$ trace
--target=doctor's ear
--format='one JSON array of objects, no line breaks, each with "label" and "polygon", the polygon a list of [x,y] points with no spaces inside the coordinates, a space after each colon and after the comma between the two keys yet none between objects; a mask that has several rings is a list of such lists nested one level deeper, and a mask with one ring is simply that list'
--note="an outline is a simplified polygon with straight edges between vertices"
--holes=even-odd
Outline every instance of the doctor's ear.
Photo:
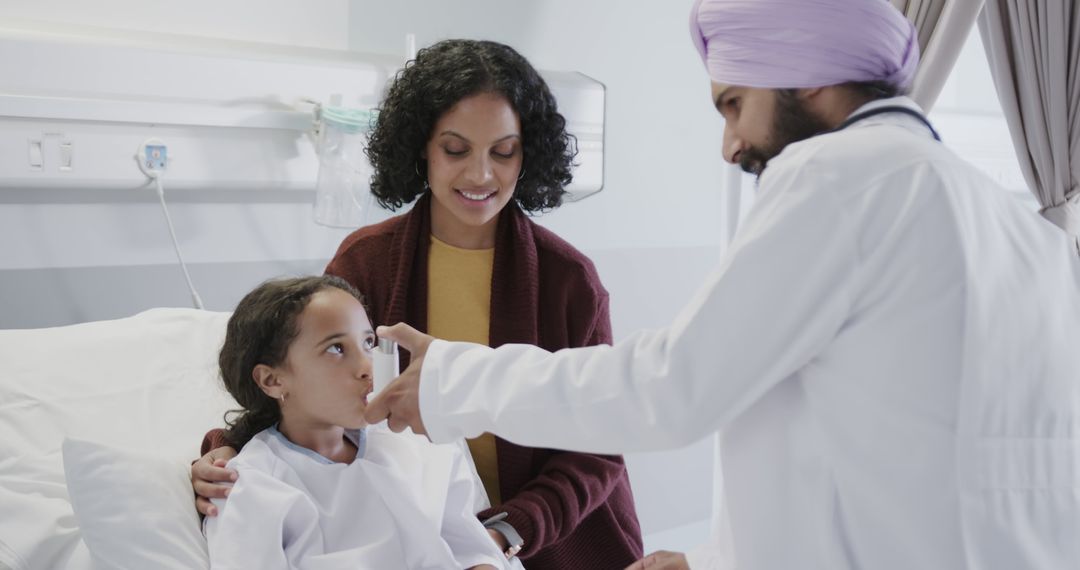
[{"label": "doctor's ear", "polygon": [[821,94],[825,87],[815,87],[813,88],[800,88],[795,90],[796,98],[807,101],[817,98]]},{"label": "doctor's ear", "polygon": [[258,387],[265,393],[273,399],[278,400],[283,395],[285,390],[278,371],[273,367],[263,364],[257,364],[252,372],[252,378]]}]

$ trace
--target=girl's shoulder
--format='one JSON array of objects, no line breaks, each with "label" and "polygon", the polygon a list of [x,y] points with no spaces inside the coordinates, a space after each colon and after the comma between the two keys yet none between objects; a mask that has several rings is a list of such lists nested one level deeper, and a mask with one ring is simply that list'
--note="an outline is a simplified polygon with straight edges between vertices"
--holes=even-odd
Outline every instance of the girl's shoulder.
[{"label": "girl's shoulder", "polygon": [[277,449],[269,428],[258,433],[244,445],[239,454],[230,460],[226,466],[230,469],[234,469],[240,472],[248,470],[254,470],[272,474],[281,469],[282,463],[279,457],[281,450]]}]

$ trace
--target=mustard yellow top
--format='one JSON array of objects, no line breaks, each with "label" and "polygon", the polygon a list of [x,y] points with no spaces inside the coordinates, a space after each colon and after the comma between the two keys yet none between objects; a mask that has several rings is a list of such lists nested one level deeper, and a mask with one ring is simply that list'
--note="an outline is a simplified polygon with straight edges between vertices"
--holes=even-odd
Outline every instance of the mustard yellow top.
[{"label": "mustard yellow top", "polygon": [[[489,341],[490,309],[494,248],[477,250],[462,249],[445,243],[432,236],[428,268],[428,333],[435,337],[453,341],[464,341],[487,345]],[[491,433],[486,433],[467,442],[481,480],[493,506],[501,503],[495,438]]]}]

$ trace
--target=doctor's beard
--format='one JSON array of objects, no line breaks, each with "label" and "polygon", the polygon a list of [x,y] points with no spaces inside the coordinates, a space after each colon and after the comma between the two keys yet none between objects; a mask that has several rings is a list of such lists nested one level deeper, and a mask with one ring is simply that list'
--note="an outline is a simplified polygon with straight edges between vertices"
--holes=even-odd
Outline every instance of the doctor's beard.
[{"label": "doctor's beard", "polygon": [[759,180],[769,161],[780,153],[788,145],[828,131],[829,127],[821,118],[811,112],[797,96],[795,90],[781,89],[775,91],[775,110],[773,123],[765,144],[760,147],[751,146],[741,153],[739,165],[745,172],[756,175]]}]

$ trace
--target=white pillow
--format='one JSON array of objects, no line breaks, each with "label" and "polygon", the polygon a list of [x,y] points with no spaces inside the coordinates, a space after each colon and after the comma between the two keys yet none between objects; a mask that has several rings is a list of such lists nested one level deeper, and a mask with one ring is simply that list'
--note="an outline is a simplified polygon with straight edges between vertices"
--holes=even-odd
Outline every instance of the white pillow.
[{"label": "white pillow", "polygon": [[61,443],[69,436],[111,445],[138,454],[153,453],[180,464],[196,459],[203,433],[222,424],[223,411],[237,406],[221,385],[217,369],[217,358],[229,314],[189,309],[158,308],[127,318],[44,329],[0,330],[0,565],[17,570],[56,568],[91,570],[91,562],[70,505],[61,458]]},{"label": "white pillow", "polygon": [[63,443],[63,460],[69,496],[84,541],[97,568],[146,568],[188,570],[209,567],[206,541],[201,532],[189,478],[189,464],[144,453],[139,454],[92,442],[68,438]]}]

